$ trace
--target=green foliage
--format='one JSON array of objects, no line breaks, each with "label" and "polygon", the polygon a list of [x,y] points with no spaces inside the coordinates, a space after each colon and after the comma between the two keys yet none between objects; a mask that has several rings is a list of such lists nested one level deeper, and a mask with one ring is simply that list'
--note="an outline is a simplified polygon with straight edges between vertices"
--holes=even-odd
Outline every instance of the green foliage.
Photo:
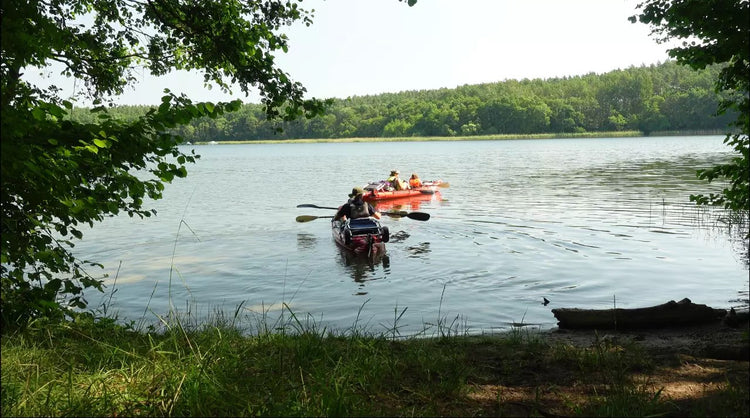
[{"label": "green foliage", "polygon": [[670,49],[668,53],[680,63],[696,69],[702,69],[718,63],[724,64],[715,84],[716,90],[728,93],[720,103],[719,112],[734,110],[738,115],[734,125],[739,132],[729,134],[724,141],[738,153],[731,163],[698,172],[699,178],[711,181],[717,178],[724,178],[731,184],[720,194],[690,196],[692,200],[700,204],[714,204],[738,211],[750,211],[750,88],[750,3],[746,0],[684,0],[674,1],[653,0],[638,4],[640,15],[629,18],[632,22],[639,21],[652,26],[652,35],[656,36],[659,43],[675,39],[682,40],[681,45]]},{"label": "green foliage", "polygon": [[[57,315],[61,313],[58,295],[68,295],[67,304],[79,308],[87,307],[81,291],[89,286],[101,290],[101,281],[91,278],[84,266],[97,264],[75,259],[68,249],[73,246],[72,238],[82,238],[81,227],[125,211],[130,216],[148,217],[156,212],[143,208],[144,198],[160,199],[165,183],[188,175],[184,164],[196,162],[197,155],[181,153],[175,146],[182,139],[167,132],[184,121],[200,116],[213,117],[237,108],[240,102],[212,104],[208,103],[192,104],[188,99],[174,96],[165,96],[161,105],[135,120],[128,122],[113,118],[102,106],[92,110],[99,123],[80,123],[66,119],[66,108],[47,102],[31,99],[7,108],[2,117],[2,208],[3,220],[2,249],[2,295],[3,321],[7,323],[21,323],[30,317]],[[137,176],[135,171],[147,171],[151,177]]]},{"label": "green foliage", "polygon": [[729,184],[721,193],[705,195],[691,195],[690,199],[698,204],[709,205],[720,205],[735,211],[750,211],[750,140],[747,134],[736,134],[727,136],[724,142],[732,147],[738,155],[733,158],[730,163],[718,165],[711,168],[698,171],[698,177],[709,182],[719,178],[728,179]]},{"label": "green foliage", "polygon": [[[327,102],[304,98],[305,88],[274,65],[274,52],[288,50],[287,39],[279,30],[297,20],[310,25],[312,15],[291,1],[198,1],[161,0],[152,2],[113,2],[108,0],[12,1],[1,2],[0,109],[2,116],[1,148],[2,186],[2,247],[0,271],[2,283],[2,325],[21,325],[38,316],[63,317],[63,305],[81,309],[86,307],[83,291],[87,288],[102,289],[102,281],[91,276],[85,268],[97,264],[75,258],[70,251],[74,240],[83,237],[82,226],[122,212],[143,217],[155,213],[143,207],[145,198],[160,199],[164,184],[187,175],[186,164],[194,162],[197,156],[181,153],[176,146],[183,141],[177,128],[195,119],[210,119],[239,108],[239,102],[194,104],[187,98],[167,94],[160,105],[117,118],[104,103],[134,81],[133,72],[143,68],[157,76],[176,70],[201,70],[207,85],[214,83],[224,90],[237,85],[244,93],[259,89],[265,118],[288,120],[322,114]],[[81,95],[94,100],[95,109],[71,119],[73,103],[58,98],[56,86],[45,89],[27,83],[22,74],[47,67],[54,63],[60,66],[63,74],[78,80],[86,89]]]}]

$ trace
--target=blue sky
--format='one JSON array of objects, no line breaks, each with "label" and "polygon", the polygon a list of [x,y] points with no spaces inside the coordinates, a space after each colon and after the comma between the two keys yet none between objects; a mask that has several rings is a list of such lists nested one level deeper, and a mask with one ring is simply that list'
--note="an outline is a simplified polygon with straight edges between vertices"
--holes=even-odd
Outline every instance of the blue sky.
[{"label": "blue sky", "polygon": [[[649,35],[649,28],[641,23],[633,24],[626,19],[635,13],[635,5],[640,1],[622,0],[421,0],[412,8],[396,0],[303,0],[302,7],[315,10],[314,24],[308,27],[298,23],[285,31],[291,40],[288,54],[278,53],[276,63],[293,78],[306,86],[310,97],[348,97],[409,90],[421,90],[524,78],[546,78],[599,73],[646,64],[653,64],[667,60],[666,46],[657,44]],[[140,82],[116,100],[120,104],[157,104],[164,88],[187,95],[195,101],[216,101],[239,98],[246,102],[258,102],[258,96],[245,97],[239,91],[233,96],[222,94],[218,88],[205,89],[201,74],[174,73],[158,79],[144,72],[139,75]],[[72,81],[53,78],[54,82],[72,92]]]}]

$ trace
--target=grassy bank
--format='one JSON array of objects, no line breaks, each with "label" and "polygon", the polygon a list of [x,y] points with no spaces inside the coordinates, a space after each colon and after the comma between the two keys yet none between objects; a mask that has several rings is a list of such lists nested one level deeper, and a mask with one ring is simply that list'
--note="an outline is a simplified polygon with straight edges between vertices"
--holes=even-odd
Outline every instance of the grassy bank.
[{"label": "grassy bank", "polygon": [[[341,143],[364,142],[415,142],[438,141],[476,141],[499,140],[532,139],[584,138],[605,138],[638,137],[644,136],[643,132],[637,131],[612,131],[607,132],[562,133],[550,134],[508,134],[434,137],[394,137],[348,138],[314,139],[263,140],[243,141],[212,141],[216,144],[259,144],[282,143]],[[722,135],[726,133],[718,131],[670,131],[666,132],[655,132],[649,135],[653,137],[664,136]],[[206,145],[210,142],[196,142],[197,145]]]},{"label": "grassy bank", "polygon": [[[748,416],[747,363],[731,373],[705,360],[647,352],[631,341],[619,343],[608,338],[597,338],[583,347],[549,340],[543,332],[519,330],[500,336],[457,336],[399,340],[351,332],[344,336],[292,321],[292,326],[246,336],[228,320],[188,330],[178,322],[164,322],[163,330],[134,330],[111,321],[83,317],[74,322],[62,324],[36,323],[23,332],[5,333],[2,338],[2,416],[10,416],[370,416],[550,416],[639,416],[661,414],[679,416]],[[683,398],[665,395],[666,379],[694,380],[690,367],[712,370],[710,378],[695,385],[712,385]]]}]

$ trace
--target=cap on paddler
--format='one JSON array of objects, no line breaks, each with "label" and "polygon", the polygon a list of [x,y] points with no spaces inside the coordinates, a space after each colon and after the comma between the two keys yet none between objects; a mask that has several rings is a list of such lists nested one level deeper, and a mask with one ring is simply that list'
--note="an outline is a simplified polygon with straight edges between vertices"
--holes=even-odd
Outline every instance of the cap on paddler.
[{"label": "cap on paddler", "polygon": [[364,191],[362,187],[354,187],[349,195],[349,197],[354,197],[358,195],[363,195],[364,193]]}]

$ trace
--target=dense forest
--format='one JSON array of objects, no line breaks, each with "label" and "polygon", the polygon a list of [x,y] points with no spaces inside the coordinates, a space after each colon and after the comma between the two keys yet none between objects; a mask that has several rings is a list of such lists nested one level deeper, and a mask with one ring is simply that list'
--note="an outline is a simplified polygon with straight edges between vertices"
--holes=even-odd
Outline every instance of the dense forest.
[{"label": "dense forest", "polygon": [[[224,114],[214,119],[203,117],[179,128],[179,132],[188,142],[318,138],[463,136],[505,134],[574,133],[624,131],[642,131],[645,135],[667,131],[725,131],[729,123],[737,118],[736,114],[715,115],[722,93],[714,90],[720,67],[714,66],[698,71],[670,61],[657,65],[635,67],[606,73],[550,79],[514,80],[433,90],[410,91],[335,99],[325,115],[291,122],[268,122],[261,104],[245,104],[238,111]],[[121,106],[114,109],[116,116],[129,119],[145,113],[149,106]],[[86,108],[73,110],[72,118],[82,122],[94,117]]]}]

